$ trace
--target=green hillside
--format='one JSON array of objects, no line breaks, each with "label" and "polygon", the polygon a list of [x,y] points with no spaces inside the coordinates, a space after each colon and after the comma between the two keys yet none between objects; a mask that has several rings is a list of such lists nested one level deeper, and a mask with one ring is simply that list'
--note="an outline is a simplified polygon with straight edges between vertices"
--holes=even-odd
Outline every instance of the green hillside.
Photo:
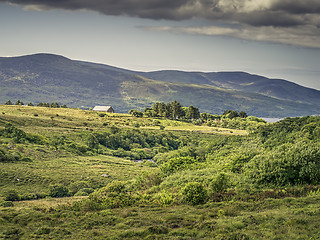
[{"label": "green hillside", "polygon": [[320,173],[320,117],[287,118],[279,122],[271,124],[253,116],[232,117],[229,110],[223,115],[202,114],[199,120],[170,120],[166,118],[135,117],[128,114],[115,114],[76,109],[0,105],[0,239],[318,239],[320,235]]},{"label": "green hillside", "polygon": [[208,73],[165,71],[144,73],[131,71],[100,64],[76,61],[60,56],[48,54],[36,54],[27,56],[7,58],[0,58],[0,102],[4,103],[9,100],[16,102],[19,98],[26,102],[56,102],[66,104],[72,107],[82,107],[88,109],[96,105],[112,105],[117,112],[127,113],[131,108],[143,109],[159,101],[167,102],[177,100],[184,105],[197,105],[201,111],[220,115],[224,110],[229,109],[246,112],[251,115],[266,117],[280,117],[310,115],[317,115],[320,111],[320,91],[310,89],[282,80],[273,80],[258,76],[245,73]]}]

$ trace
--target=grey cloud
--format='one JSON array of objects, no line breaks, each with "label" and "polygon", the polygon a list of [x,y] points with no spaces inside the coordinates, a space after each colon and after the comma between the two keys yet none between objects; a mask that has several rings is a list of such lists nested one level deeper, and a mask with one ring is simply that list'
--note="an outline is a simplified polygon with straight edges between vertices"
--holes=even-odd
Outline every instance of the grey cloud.
[{"label": "grey cloud", "polygon": [[280,0],[282,1],[277,1],[273,4],[271,9],[274,10],[280,10],[284,12],[295,14],[309,14],[320,13],[320,1],[318,0],[302,0],[304,1]]},{"label": "grey cloud", "polygon": [[241,23],[243,22],[255,26],[284,26],[288,26],[308,24],[307,18],[296,16],[303,14],[311,14],[320,13],[320,4],[319,0],[305,0],[301,1],[293,0],[173,0],[81,0],[0,0],[0,2],[4,2],[21,5],[25,6],[29,8],[46,9],[57,8],[71,10],[90,10],[102,13],[108,15],[123,15],[153,19],[159,19],[180,20],[194,18],[199,18],[213,20],[235,21]]},{"label": "grey cloud", "polygon": [[174,27],[170,26],[160,27],[151,27],[145,28],[152,31],[168,31],[176,33],[181,33],[197,35],[216,36],[226,36],[246,40],[261,41],[273,43],[279,43],[300,46],[315,48],[320,48],[320,42],[318,41],[320,34],[320,30],[313,27],[298,27],[293,29],[274,27],[270,26],[260,27],[256,27],[248,26],[244,27],[232,26],[226,27],[212,26],[202,27]]},{"label": "grey cloud", "polygon": [[[252,30],[260,28],[266,30],[265,26],[274,29],[279,28],[279,31],[270,31],[270,33],[282,34],[279,42],[286,42],[297,43],[296,39],[301,39],[301,33],[314,29],[316,37],[312,35],[312,41],[318,41],[317,37],[320,37],[319,29],[320,23],[320,0],[219,0],[0,0],[2,2],[20,5],[30,9],[44,10],[51,9],[84,10],[95,11],[107,15],[123,15],[142,18],[155,19],[180,20],[196,18],[210,20],[214,26],[216,21],[227,23],[235,23],[241,25],[244,30],[250,29],[252,34],[261,34],[261,32],[256,30]],[[253,35],[250,39],[259,39],[258,36]],[[292,41],[285,41],[286,37],[293,39]],[[316,45],[308,42],[306,45]],[[249,35],[242,38],[249,38]],[[276,37],[271,41],[276,41]],[[239,33],[233,35],[239,36]]]}]

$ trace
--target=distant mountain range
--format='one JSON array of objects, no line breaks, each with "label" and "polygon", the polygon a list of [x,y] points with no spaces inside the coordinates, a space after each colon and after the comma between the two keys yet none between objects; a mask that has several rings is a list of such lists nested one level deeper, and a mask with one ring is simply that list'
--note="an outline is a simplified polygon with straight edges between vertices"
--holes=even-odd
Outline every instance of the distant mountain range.
[{"label": "distant mountain range", "polygon": [[65,57],[51,54],[35,54],[26,56],[0,58],[0,103],[2,104],[9,100],[14,101],[20,99],[25,102],[58,102],[71,107],[81,107],[88,108],[97,105],[111,105],[118,112],[128,112],[129,108],[142,109],[151,106],[155,101],[168,102],[176,100],[185,106],[193,105],[199,107],[201,112],[207,112],[215,114],[220,114],[227,109],[247,112],[250,115],[266,117],[280,117],[310,115],[320,115],[320,91],[304,87],[285,80],[275,79],[269,79],[265,77],[242,72],[188,72],[167,70],[150,72],[140,72],[127,70],[106,65],[72,60]]}]

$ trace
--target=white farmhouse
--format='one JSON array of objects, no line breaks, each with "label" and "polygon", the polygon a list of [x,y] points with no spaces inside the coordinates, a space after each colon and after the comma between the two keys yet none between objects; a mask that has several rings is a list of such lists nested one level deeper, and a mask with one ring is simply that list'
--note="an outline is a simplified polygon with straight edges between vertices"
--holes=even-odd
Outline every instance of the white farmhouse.
[{"label": "white farmhouse", "polygon": [[110,113],[114,113],[114,109],[110,106],[96,106],[91,110],[95,111],[106,112]]}]

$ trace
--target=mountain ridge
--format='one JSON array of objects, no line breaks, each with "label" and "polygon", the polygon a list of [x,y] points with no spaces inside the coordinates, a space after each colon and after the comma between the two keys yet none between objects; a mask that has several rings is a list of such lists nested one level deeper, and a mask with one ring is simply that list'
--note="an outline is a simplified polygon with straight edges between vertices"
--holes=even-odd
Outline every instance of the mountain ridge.
[{"label": "mountain ridge", "polygon": [[41,53],[16,57],[0,57],[0,102],[21,99],[25,101],[40,102],[60,102],[72,107],[91,107],[95,105],[114,105],[117,112],[126,112],[132,108],[142,109],[150,106],[157,101],[166,102],[176,100],[187,106],[192,105],[199,107],[201,111],[219,114],[227,109],[246,111],[250,115],[269,117],[285,117],[290,116],[313,115],[320,113],[320,91],[295,84],[286,80],[272,79],[244,72],[190,72],[174,70],[166,70],[146,72],[134,71],[103,64],[69,59],[60,55]]}]

